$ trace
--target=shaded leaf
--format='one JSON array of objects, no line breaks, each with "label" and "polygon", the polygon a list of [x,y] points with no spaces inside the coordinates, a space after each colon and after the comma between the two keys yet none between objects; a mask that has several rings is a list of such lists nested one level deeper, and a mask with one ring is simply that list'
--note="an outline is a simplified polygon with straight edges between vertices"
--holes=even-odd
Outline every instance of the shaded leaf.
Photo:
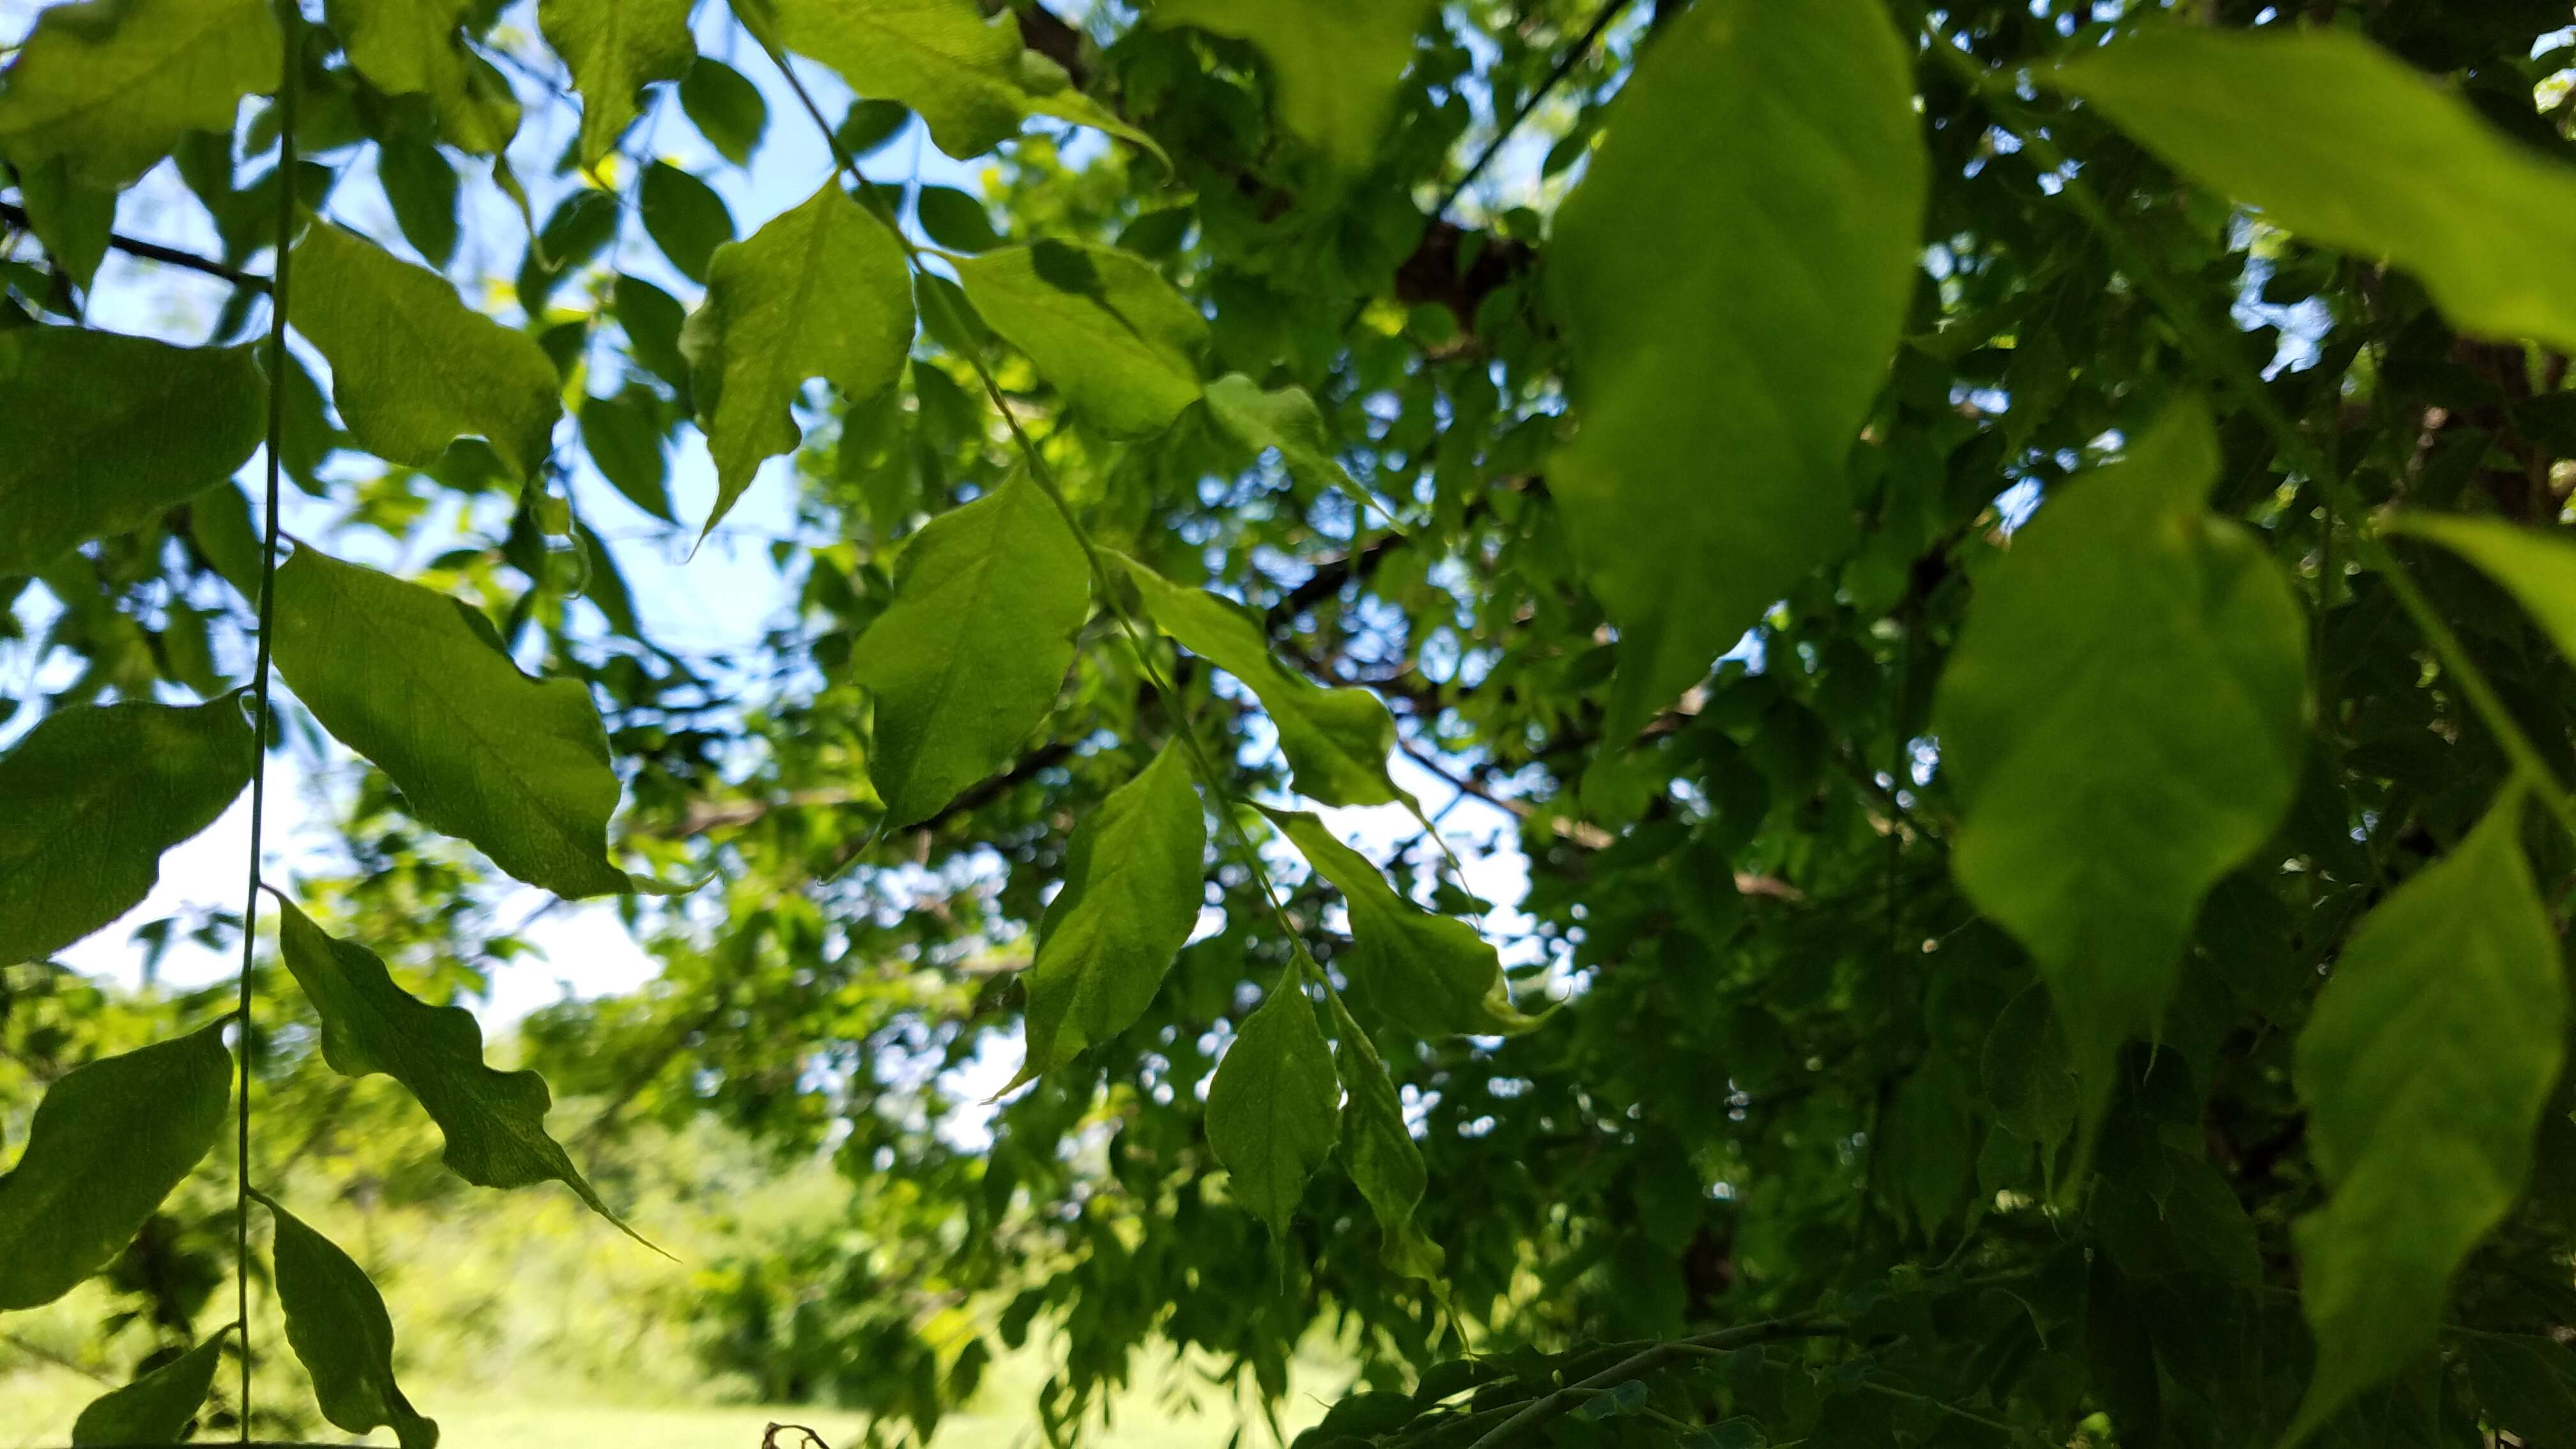
[{"label": "shaded leaf", "polygon": [[920,185],[915,191],[915,212],[926,235],[939,246],[962,252],[982,252],[1002,244],[983,202],[961,190],[948,186]]},{"label": "shaded leaf", "polygon": [[2401,885],[2356,928],[2296,1045],[2296,1083],[2309,1112],[2308,1140],[2329,1190],[2326,1205],[2296,1223],[2304,1310],[2318,1341],[2317,1368],[2287,1441],[2305,1437],[2357,1395],[2395,1375],[2433,1347],[2451,1275],[2477,1242],[2504,1217],[2529,1178],[2535,1129],[2562,1062],[2569,1006],[2556,937],[2517,839],[2522,808],[2516,787],[2454,851]]},{"label": "shaded leaf", "polygon": [[[569,69],[583,104],[578,154],[584,166],[594,165],[611,151],[637,114],[637,94],[650,82],[683,78],[696,54],[688,19],[695,0],[541,0],[538,9],[540,26],[548,42]],[[683,106],[696,116],[683,91]]]},{"label": "shaded leaf", "polygon": [[225,1338],[235,1326],[228,1322],[199,1344],[131,1382],[96,1399],[83,1409],[72,1428],[71,1442],[74,1446],[177,1443],[204,1405],[220,1360]]},{"label": "shaded leaf", "polygon": [[0,761],[0,964],[41,959],[112,922],[147,897],[158,878],[161,854],[212,825],[248,782],[255,759],[252,731],[236,694],[200,706],[176,707],[140,701],[63,708],[37,723]]},{"label": "shaded leaf", "polygon": [[1208,1143],[1231,1175],[1233,1195],[1266,1223],[1274,1235],[1285,1235],[1310,1175],[1329,1157],[1338,1134],[1340,1089],[1331,1054],[1300,980],[1302,968],[1292,966],[1286,978],[1243,1024],[1218,1067],[1209,1090],[1206,1115]]},{"label": "shaded leaf", "polygon": [[1982,1087],[1998,1122],[2019,1138],[2051,1151],[2072,1131],[2081,1106],[2077,1084],[2067,1062],[2066,1045],[2046,989],[2035,985],[2019,993],[2007,1006],[1987,1036],[1981,1062]]},{"label": "shaded leaf", "polygon": [[2050,988],[2076,1074],[2097,1101],[2115,1045],[2165,1006],[2179,977],[2185,943],[2207,891],[2275,831],[2292,801],[2305,754],[2306,625],[2287,581],[2258,538],[2201,506],[2217,472],[2217,441],[2206,411],[2186,400],[2133,440],[2124,460],[2065,484],[1983,576],[1938,691],[1935,716],[1943,763],[1964,807],[1952,871],[1971,900],[2024,944]]},{"label": "shaded leaf", "polygon": [[1347,1173],[1371,1206],[1382,1230],[1382,1261],[1392,1272],[1436,1282],[1445,1256],[1425,1235],[1412,1217],[1428,1186],[1423,1158],[1405,1120],[1402,1099],[1383,1059],[1336,992],[1326,993],[1334,1025],[1336,1070],[1345,1095],[1339,1140]]},{"label": "shaded leaf", "polygon": [[0,1310],[24,1309],[51,1302],[112,1261],[156,1208],[212,1148],[225,1121],[233,1072],[220,1023],[183,1037],[83,1064],[53,1082],[35,1108],[24,1153],[0,1183]]},{"label": "shaded leaf", "polygon": [[0,574],[30,574],[82,542],[139,528],[167,508],[227,478],[251,458],[264,434],[267,387],[250,348],[184,348],[144,338],[66,327],[29,327],[0,332],[0,391],[10,402],[0,413]]},{"label": "shaded leaf", "polygon": [[317,220],[294,247],[290,308],[292,323],[331,365],[333,397],[355,445],[390,462],[429,468],[459,436],[482,436],[517,480],[534,477],[550,453],[552,428],[561,411],[560,376],[537,341],[469,308],[441,274],[404,262],[358,236]]},{"label": "shaded leaf", "polygon": [[2463,1336],[2459,1349],[2490,1423],[2513,1433],[2531,1449],[2569,1449],[2576,1444],[2576,1353],[2554,1339],[2536,1335],[2479,1334]]},{"label": "shaded leaf", "polygon": [[1236,604],[1210,592],[1176,585],[1134,560],[1113,553],[1109,555],[1131,579],[1155,625],[1187,649],[1232,674],[1254,692],[1272,719],[1298,791],[1328,806],[1378,805],[1406,799],[1387,774],[1386,761],[1397,742],[1392,718],[1376,695],[1360,688],[1326,688],[1284,668],[1272,654],[1260,625]]},{"label": "shaded leaf", "polygon": [[1052,706],[1072,660],[1073,636],[1089,614],[1090,578],[1080,546],[1051,502],[1032,483],[1014,477],[988,496],[934,518],[909,543],[896,566],[894,600],[853,647],[852,675],[875,699],[875,728],[869,775],[886,804],[888,827],[909,825],[932,815],[969,785],[1004,766]]},{"label": "shaded leaf", "polygon": [[1353,940],[1345,961],[1353,988],[1368,1005],[1419,1035],[1508,1035],[1528,1030],[1539,1021],[1513,1006],[1496,950],[1469,922],[1429,912],[1398,893],[1368,859],[1336,838],[1314,814],[1266,811],[1316,871],[1344,894]]},{"label": "shaded leaf", "polygon": [[747,166],[764,135],[768,121],[767,103],[758,88],[733,67],[712,58],[700,56],[681,78],[678,92],[683,111],[718,153],[737,166]]},{"label": "shaded leaf", "polygon": [[587,396],[580,403],[579,422],[585,451],[605,479],[637,507],[665,521],[677,523],[667,491],[668,466],[667,439],[660,421],[660,403],[648,393],[632,387],[613,396]]},{"label": "shaded leaf", "polygon": [[[1876,0],[1825,0],[1790,7],[1762,0],[1699,3],[1666,27],[1610,109],[1607,138],[1557,220],[1548,276],[1567,330],[1581,429],[1548,470],[1587,580],[1621,632],[1604,737],[1625,741],[1690,684],[1803,577],[1843,549],[1854,533],[1847,458],[1884,375],[1914,283],[1927,168],[1912,99],[1910,57]],[[1658,235],[1693,239],[1646,262],[1639,247]],[[1674,185],[1674,158],[1691,157],[1691,184]]]},{"label": "shaded leaf", "polygon": [[453,167],[435,145],[420,139],[390,137],[379,143],[377,174],[402,235],[431,266],[443,269],[453,261],[461,230],[458,214],[458,181]]},{"label": "shaded leaf", "polygon": [[640,212],[647,233],[680,272],[695,281],[705,282],[715,249],[737,237],[734,219],[720,196],[703,180],[665,161],[656,161],[645,169],[640,186]]},{"label": "shaded leaf", "polygon": [[2400,513],[2384,525],[2388,530],[2429,540],[2465,558],[2514,597],[2544,629],[2563,657],[2576,662],[2576,546],[2545,533],[2496,519],[2422,513]]},{"label": "shaded leaf", "polygon": [[1101,429],[1125,437],[1161,432],[1202,393],[1195,358],[1207,338],[1206,320],[1144,260],[1112,248],[1050,242],[1000,249],[956,263],[959,279],[977,312],[998,333],[1029,356],[1040,373]]},{"label": "shaded leaf", "polygon": [[2315,242],[2395,263],[2418,275],[2443,311],[2464,330],[2505,338],[2534,337],[2562,350],[2576,349],[2576,194],[2576,169],[2551,161],[2492,128],[2465,100],[2358,36],[2342,29],[2269,27],[2259,32],[2180,25],[2143,26],[2114,45],[2082,52],[2041,76],[2081,97],[2184,174],[2264,212],[2268,220]]},{"label": "shaded leaf", "polygon": [[506,873],[569,898],[626,891],[635,887],[606,857],[606,825],[621,796],[600,718],[585,686],[572,679],[538,680],[519,671],[486,618],[454,597],[301,547],[277,571],[274,654],[282,676],[325,729],[382,769],[423,823],[476,844]]},{"label": "shaded leaf", "polygon": [[896,381],[913,334],[911,291],[903,252],[894,235],[830,182],[805,202],[762,226],[750,239],[715,249],[705,301],[688,319],[679,343],[689,362],[696,406],[718,474],[718,498],[705,527],[711,530],[750,484],[762,460],[794,450],[802,436],[792,407],[806,379],[825,377],[852,402],[862,401]]},{"label": "shaded leaf", "polygon": [[1264,391],[1247,376],[1235,372],[1208,384],[1204,395],[1209,415],[1228,433],[1253,449],[1275,449],[1292,477],[1312,487],[1335,487],[1354,501],[1373,506],[1392,517],[1391,510],[1354,479],[1337,460],[1329,430],[1311,397],[1302,388],[1290,387]]},{"label": "shaded leaf", "polygon": [[1896,1200],[1904,1206],[1922,1239],[1933,1239],[1967,1201],[1974,1159],[1974,1125],[1965,1076],[1945,1052],[1933,1051],[1906,1080],[1894,1098],[1881,1140],[1881,1168]]},{"label": "shaded leaf", "polygon": [[1337,166],[1355,170],[1369,163],[1387,126],[1400,79],[1412,61],[1417,37],[1438,8],[1434,0],[1157,0],[1145,13],[1151,24],[1190,26],[1251,42],[1265,53],[1274,71],[1278,111],[1286,127],[1326,153]]},{"label": "shaded leaf", "polygon": [[275,1284],[290,1345],[308,1372],[323,1416],[341,1429],[360,1434],[381,1426],[392,1427],[402,1449],[435,1449],[440,1435],[436,1423],[418,1414],[400,1389],[393,1370],[393,1328],[380,1294],[364,1272],[347,1254],[263,1193],[249,1194],[269,1210],[275,1222]]},{"label": "shaded leaf", "polygon": [[342,41],[351,65],[375,87],[389,95],[421,94],[429,100],[446,140],[477,155],[498,155],[516,132],[519,110],[505,83],[467,48],[462,28],[475,11],[474,0],[326,0],[326,17]]},{"label": "shaded leaf", "polygon": [[118,194],[114,189],[87,185],[74,177],[69,158],[57,156],[41,164],[21,168],[17,179],[29,226],[61,272],[86,293],[92,288],[95,275],[107,252],[116,217]]},{"label": "shaded leaf", "polygon": [[121,188],[138,178],[192,130],[230,134],[241,97],[275,90],[282,70],[282,40],[266,0],[89,0],[44,8],[0,83],[0,151],[22,167],[36,167],[57,156],[71,160],[76,178],[94,187]]}]

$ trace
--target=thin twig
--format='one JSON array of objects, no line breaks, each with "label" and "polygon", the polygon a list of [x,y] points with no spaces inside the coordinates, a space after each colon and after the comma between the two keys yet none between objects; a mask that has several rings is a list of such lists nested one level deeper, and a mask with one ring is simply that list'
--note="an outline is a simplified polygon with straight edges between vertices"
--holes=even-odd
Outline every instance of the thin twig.
[{"label": "thin twig", "polygon": [[1849,1325],[1833,1319],[1786,1319],[1767,1321],[1681,1339],[1656,1343],[1597,1373],[1538,1398],[1474,1442],[1470,1449],[1501,1449],[1524,1440],[1551,1421],[1574,1408],[1589,1391],[1612,1388],[1661,1370],[1676,1358],[1706,1356],[1756,1344],[1794,1337],[1830,1337],[1849,1332]]},{"label": "thin twig", "polygon": [[1457,181],[1447,191],[1431,214],[1435,220],[1443,216],[1488,167],[1526,119],[1587,56],[1611,23],[1626,9],[1631,0],[1608,0],[1571,47],[1561,56],[1539,86],[1523,100]]},{"label": "thin twig", "polygon": [[[162,244],[112,233],[106,238],[109,248],[126,254],[199,272],[260,293],[267,293],[271,287],[270,279],[246,271],[226,263]],[[0,201],[0,223],[33,231],[32,219],[20,205]]]}]

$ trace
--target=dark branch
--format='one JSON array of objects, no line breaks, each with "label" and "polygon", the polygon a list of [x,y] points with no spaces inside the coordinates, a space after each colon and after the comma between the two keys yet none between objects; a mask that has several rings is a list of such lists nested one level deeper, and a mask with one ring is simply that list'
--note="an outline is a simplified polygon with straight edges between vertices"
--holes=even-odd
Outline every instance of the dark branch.
[{"label": "dark branch", "polygon": [[[269,280],[222,262],[158,243],[111,234],[107,242],[111,249],[141,258],[179,267],[222,279],[236,286],[263,293],[270,290]],[[0,201],[0,223],[32,230],[32,222],[27,212],[16,204]]]}]

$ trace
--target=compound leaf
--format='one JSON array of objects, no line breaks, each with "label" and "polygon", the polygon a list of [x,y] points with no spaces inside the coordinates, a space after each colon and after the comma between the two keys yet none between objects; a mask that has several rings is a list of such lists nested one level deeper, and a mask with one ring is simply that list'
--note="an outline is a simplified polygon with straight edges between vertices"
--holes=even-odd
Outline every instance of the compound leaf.
[{"label": "compound leaf", "polygon": [[852,675],[875,699],[875,728],[870,773],[895,828],[928,818],[968,786],[1003,765],[1052,706],[1072,659],[1073,637],[1089,613],[1090,578],[1080,546],[1051,502],[1031,483],[1014,477],[988,496],[934,518],[911,540],[896,567],[894,600],[853,647]]},{"label": "compound leaf", "polygon": [[1109,795],[1075,830],[1067,849],[1063,887],[1043,916],[1033,965],[1026,978],[1026,1057],[1013,1086],[1056,1068],[1131,1025],[1153,998],[1171,962],[1194,928],[1204,897],[1205,822],[1181,747],[1168,744],[1142,774]]},{"label": "compound leaf", "polygon": [[0,1310],[24,1309],[51,1302],[114,1259],[163,1200],[212,1148],[226,1116],[233,1071],[220,1022],[186,1036],[86,1063],[53,1082],[35,1108],[25,1152],[0,1183]]},{"label": "compound leaf", "polygon": [[1340,1088],[1332,1056],[1301,983],[1302,967],[1291,967],[1287,977],[1243,1024],[1210,1084],[1206,1116],[1208,1143],[1233,1178],[1233,1193],[1278,1236],[1285,1234],[1309,1178],[1331,1153],[1338,1133]]},{"label": "compound leaf", "polygon": [[1935,701],[1943,769],[1955,781],[1963,809],[1952,871],[1977,907],[2020,939],[2050,987],[2076,1076],[2097,1094],[2116,1043],[2166,1005],[2180,974],[2185,942],[2208,890],[2275,831],[2292,801],[2305,753],[2305,623],[2288,583],[2259,540],[2201,505],[2217,474],[2217,439],[2205,409],[2186,400],[2132,441],[2125,460],[2075,480],[2043,507],[1981,581]]},{"label": "compound leaf", "polygon": [[2324,245],[2394,262],[2419,276],[2442,310],[2464,330],[2504,338],[2535,338],[2563,351],[2576,347],[2576,169],[2551,161],[2495,130],[2464,100],[2357,35],[2337,29],[2268,27],[2259,32],[2178,25],[2143,26],[2113,45],[2083,52],[2044,75],[2093,106],[2190,178],[2262,210],[2271,222]]},{"label": "compound leaf", "polygon": [[575,679],[532,679],[511,660],[487,619],[457,599],[302,546],[277,572],[274,653],[281,675],[325,729],[382,769],[424,824],[474,843],[509,875],[568,897],[624,892],[635,887],[606,857],[606,825],[620,797],[603,726],[587,689]]},{"label": "compound leaf", "polygon": [[106,1393],[86,1406],[75,1421],[71,1436],[73,1446],[176,1443],[203,1406],[219,1365],[225,1337],[235,1326],[227,1323],[204,1341],[126,1385]]},{"label": "compound leaf", "polygon": [[539,24],[548,42],[569,69],[583,104],[578,154],[583,165],[592,166],[611,151],[637,114],[636,95],[650,82],[679,79],[690,70],[697,53],[688,22],[694,0],[540,0]]},{"label": "compound leaf", "polygon": [[388,461],[416,467],[433,466],[459,436],[482,436],[516,480],[535,477],[551,450],[551,433],[562,409],[560,376],[538,342],[468,307],[445,276],[402,260],[340,227],[316,220],[293,248],[290,319],[331,365],[333,397],[356,445]]},{"label": "compound leaf", "polygon": [[290,1346],[308,1371],[322,1415],[341,1429],[361,1434],[383,1425],[393,1428],[402,1449],[435,1449],[440,1435],[436,1423],[417,1412],[400,1389],[393,1370],[393,1328],[383,1300],[363,1270],[346,1253],[267,1196],[254,1190],[250,1194],[271,1212],[275,1223],[275,1283]]},{"label": "compound leaf", "polygon": [[266,381],[249,348],[186,348],[138,337],[66,327],[26,327],[0,332],[0,389],[11,405],[0,413],[0,574],[31,574],[82,542],[139,528],[173,505],[228,477],[252,456],[265,432]]},{"label": "compound leaf", "polygon": [[856,403],[895,383],[913,335],[911,284],[902,248],[891,231],[828,181],[807,201],[763,225],[748,240],[714,248],[704,303],[688,318],[679,342],[689,364],[696,408],[718,471],[718,496],[705,528],[711,531],[750,484],[762,461],[795,449],[802,436],[792,408],[805,381],[822,376]]},{"label": "compound leaf", "polygon": [[2563,1061],[2569,1005],[2556,936],[2517,838],[2522,812],[2518,786],[2450,854],[2401,885],[2356,928],[2296,1045],[2295,1080],[2308,1110],[2311,1149],[2330,1191],[2325,1206],[2296,1224],[2304,1310],[2318,1340],[2317,1368],[2288,1440],[2310,1433],[2358,1394],[2404,1369],[2434,1346],[2450,1276],[2479,1240],[2504,1217],[2530,1177],[2535,1129]]},{"label": "compound leaf", "polygon": [[[1876,0],[1827,0],[1789,7],[1763,0],[1697,4],[1667,27],[1609,111],[1608,135],[1558,219],[1548,273],[1567,332],[1581,429],[1548,470],[1587,581],[1621,632],[1605,736],[1626,741],[1802,578],[1842,549],[1854,532],[1848,457],[1883,377],[1914,285],[1927,167],[1914,110],[1909,56]],[[1647,262],[1639,247],[1652,236],[1687,236],[1692,242]],[[1674,158],[1691,157],[1691,184],[1674,186]]]},{"label": "compound leaf", "polygon": [[1147,436],[1161,431],[1202,394],[1195,358],[1207,339],[1207,322],[1148,263],[1130,253],[1111,248],[1043,241],[1034,245],[1002,248],[956,262],[958,276],[976,310],[993,329],[1029,356],[1038,370],[1102,430],[1122,436]]},{"label": "compound leaf", "polygon": [[44,8],[0,83],[0,152],[25,168],[66,156],[79,179],[98,188],[120,188],[138,179],[192,130],[230,134],[241,97],[275,90],[281,74],[283,45],[267,0],[90,0]]},{"label": "compound leaf", "polygon": [[63,708],[37,723],[0,762],[0,912],[0,964],[40,959],[114,921],[145,898],[157,882],[162,852],[211,826],[248,782],[255,759],[253,733],[236,694],[200,706],[176,707],[141,701]]}]

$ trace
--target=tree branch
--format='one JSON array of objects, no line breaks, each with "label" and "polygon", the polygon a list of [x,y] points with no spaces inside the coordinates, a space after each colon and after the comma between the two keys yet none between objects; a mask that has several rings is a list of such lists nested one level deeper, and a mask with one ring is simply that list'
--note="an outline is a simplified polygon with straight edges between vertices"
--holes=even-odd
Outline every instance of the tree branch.
[{"label": "tree branch", "polygon": [[[240,269],[229,264],[162,244],[111,233],[107,240],[109,248],[126,254],[194,271],[224,280],[234,285],[265,294],[271,289],[269,279]],[[32,219],[22,206],[0,201],[0,222],[33,231]]]}]

